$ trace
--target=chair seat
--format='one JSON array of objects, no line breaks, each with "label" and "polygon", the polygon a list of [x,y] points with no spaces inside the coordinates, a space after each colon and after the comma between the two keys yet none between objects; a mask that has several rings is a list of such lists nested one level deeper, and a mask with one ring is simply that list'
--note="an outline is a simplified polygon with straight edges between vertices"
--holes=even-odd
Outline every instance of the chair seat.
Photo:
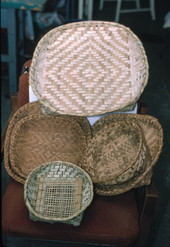
[{"label": "chair seat", "polygon": [[2,226],[4,234],[21,237],[37,238],[55,240],[90,243],[111,244],[117,244],[127,246],[132,243],[137,239],[139,231],[139,218],[137,204],[135,198],[135,191],[133,190],[123,194],[116,196],[107,197],[103,196],[95,195],[91,204],[85,211],[81,224],[77,227],[58,222],[53,224],[42,222],[35,222],[29,219],[29,213],[24,202],[24,190],[23,185],[11,179],[8,185],[2,201]]}]

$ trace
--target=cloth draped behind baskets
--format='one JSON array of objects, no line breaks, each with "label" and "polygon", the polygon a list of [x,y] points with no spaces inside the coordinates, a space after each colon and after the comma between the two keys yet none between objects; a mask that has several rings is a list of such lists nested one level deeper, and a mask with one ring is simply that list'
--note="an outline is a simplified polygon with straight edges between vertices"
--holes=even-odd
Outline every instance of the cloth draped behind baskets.
[{"label": "cloth draped behind baskets", "polygon": [[7,131],[4,148],[4,164],[9,175],[19,182],[24,183],[29,173],[36,167],[44,163],[56,160],[61,160],[78,164],[83,159],[88,139],[91,138],[91,128],[87,119],[83,117],[79,117],[58,115],[46,115],[42,113],[39,102],[32,102],[34,103],[29,103],[20,108],[13,116],[9,124]]},{"label": "cloth draped behind baskets", "polygon": [[48,113],[55,113],[71,115],[88,116],[95,116],[119,110],[137,102],[143,91],[148,81],[148,63],[144,48],[142,43],[139,39],[129,28],[117,23],[100,21],[85,21],[81,22],[75,22],[57,27],[51,30],[42,37],[38,43],[34,52],[30,69],[29,83],[35,95],[41,104],[42,110]]},{"label": "cloth draped behind baskets", "polygon": [[134,188],[150,184],[154,166],[160,155],[163,143],[163,133],[162,128],[157,119],[148,115],[132,114],[122,113],[120,114],[111,114],[103,117],[96,121],[92,127],[92,138],[88,143],[85,159],[81,165],[90,175],[95,185],[95,193],[102,195],[115,195],[123,193],[133,188]]},{"label": "cloth draped behind baskets", "polygon": [[29,211],[30,218],[35,221],[42,221],[52,223],[56,222],[56,221],[69,224],[76,226],[80,225],[85,209],[89,206],[92,201],[93,197],[93,184],[91,179],[89,175],[82,169],[76,165],[69,162],[58,161],[54,161],[43,164],[34,169],[29,175],[24,185],[24,199]]}]

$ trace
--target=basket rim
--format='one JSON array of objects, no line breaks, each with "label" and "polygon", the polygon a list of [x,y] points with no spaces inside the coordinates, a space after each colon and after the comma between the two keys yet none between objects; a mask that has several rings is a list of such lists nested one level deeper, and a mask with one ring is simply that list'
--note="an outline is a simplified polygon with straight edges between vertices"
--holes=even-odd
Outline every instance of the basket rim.
[{"label": "basket rim", "polygon": [[23,183],[23,179],[22,176],[17,176],[19,175],[15,173],[10,165],[9,154],[10,139],[11,135],[12,132],[15,127],[16,123],[20,120],[19,116],[20,118],[26,109],[27,110],[29,104],[29,107],[35,106],[39,104],[39,102],[32,102],[32,103],[28,103],[24,105],[18,109],[17,110],[13,115],[11,119],[10,120],[7,130],[5,139],[4,148],[4,164],[5,168],[9,175],[19,182]]},{"label": "basket rim", "polygon": [[[145,177],[151,173],[151,171],[152,170],[148,169],[146,171],[139,176],[134,178],[133,180],[127,181],[129,182],[122,184],[125,186],[121,188],[115,188],[114,189],[115,185],[109,185],[114,188],[111,189],[109,190],[104,191],[106,190],[99,189],[95,187],[95,192],[100,195],[112,196],[112,195],[125,193],[126,192],[134,188],[137,188]],[[116,190],[116,194],[115,192]]]},{"label": "basket rim", "polygon": [[[82,116],[92,116],[104,114],[109,112],[116,111],[127,106],[127,105],[135,103],[137,101],[144,90],[145,87],[148,82],[149,70],[148,72],[149,66],[147,56],[145,50],[141,41],[137,35],[128,27],[122,24],[121,24],[114,22],[108,21],[94,20],[96,21],[90,20],[92,21],[85,21],[70,23],[59,26],[52,29],[43,36],[39,41],[34,51],[32,61],[30,68],[30,72],[29,83],[35,95],[38,99],[40,103],[51,111],[54,112],[61,114],[77,115]],[[99,114],[98,112],[96,115],[95,109],[93,113],[88,113],[83,111],[81,113],[71,112],[61,109],[53,104],[43,97],[42,97],[40,92],[37,90],[37,86],[35,86],[37,79],[35,82],[34,79],[34,71],[36,67],[36,60],[37,55],[41,49],[42,45],[50,36],[52,33],[56,32],[60,33],[62,31],[73,28],[78,27],[82,27],[87,28],[88,26],[92,26],[94,25],[109,26],[117,28],[120,28],[127,31],[132,36],[133,36],[136,41],[142,52],[143,63],[145,64],[145,79],[144,77],[142,84],[141,82],[141,87],[137,95],[133,99],[130,99],[123,104],[119,107],[111,109],[101,110]]]},{"label": "basket rim", "polygon": [[[37,217],[41,219],[48,220],[58,221],[61,222],[66,221],[72,219],[82,213],[91,203],[93,199],[94,194],[93,187],[93,183],[90,176],[89,175],[85,170],[78,166],[70,162],[60,161],[51,161],[53,162],[49,162],[42,164],[34,169],[29,175],[26,180],[24,184],[24,200],[26,205],[31,213]],[[41,169],[42,169],[47,166],[49,166],[54,163],[61,163],[61,162],[76,169],[77,169],[83,173],[86,178],[87,178],[90,185],[90,197],[87,204],[81,208],[78,212],[73,215],[63,219],[59,218],[54,218],[43,216],[42,218],[42,215],[34,211],[34,210],[30,204],[27,195],[27,189],[29,181],[31,180],[34,175],[35,174]]]}]

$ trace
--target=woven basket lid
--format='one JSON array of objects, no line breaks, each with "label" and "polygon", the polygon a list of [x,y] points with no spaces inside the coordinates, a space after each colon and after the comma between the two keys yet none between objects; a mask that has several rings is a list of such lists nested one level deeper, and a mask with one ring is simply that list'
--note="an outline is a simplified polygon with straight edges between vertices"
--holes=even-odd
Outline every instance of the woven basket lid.
[{"label": "woven basket lid", "polygon": [[129,28],[114,22],[92,21],[85,21],[83,22],[76,22],[57,27],[53,29],[43,36],[39,42],[34,52],[30,70],[29,82],[34,93],[44,108],[48,111],[56,112],[62,114],[85,116],[90,116],[102,114],[120,109],[137,101],[142,93],[148,81],[148,63],[144,48],[140,40]]},{"label": "woven basket lid", "polygon": [[24,196],[25,202],[30,214],[30,218],[36,221],[43,221],[52,223],[57,221],[75,225],[79,225],[81,221],[83,212],[90,204],[93,198],[93,184],[89,175],[82,169],[74,164],[68,162],[58,161],[54,161],[41,165],[33,170],[29,175],[24,185]]},{"label": "woven basket lid", "polygon": [[4,150],[4,163],[7,171],[16,181],[23,183],[29,173],[34,167],[46,162],[61,158],[67,161],[77,163],[81,160],[85,150],[88,139],[91,138],[91,128],[87,119],[83,117],[78,117],[55,115],[57,116],[46,115],[42,114],[38,101],[33,103],[30,103],[24,106],[16,112],[10,122],[7,132]]},{"label": "woven basket lid", "polygon": [[121,183],[125,181],[130,180],[133,176],[137,176],[142,170],[150,159],[149,153],[147,152],[147,148],[145,144],[142,131],[140,127],[135,123],[131,123],[131,121],[118,121],[120,122],[110,124],[105,126],[96,133],[88,144],[87,148],[87,152],[84,163],[83,168],[88,171],[94,183],[99,183],[108,181],[113,180],[112,183]]}]

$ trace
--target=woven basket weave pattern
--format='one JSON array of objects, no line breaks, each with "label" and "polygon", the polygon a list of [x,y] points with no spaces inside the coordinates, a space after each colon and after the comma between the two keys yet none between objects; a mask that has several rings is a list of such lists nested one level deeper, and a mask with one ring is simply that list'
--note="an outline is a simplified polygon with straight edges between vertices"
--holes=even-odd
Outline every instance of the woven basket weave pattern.
[{"label": "woven basket weave pattern", "polygon": [[91,180],[88,174],[83,170],[72,163],[60,161],[57,161],[44,164],[33,170],[29,175],[24,185],[24,198],[27,206],[29,210],[31,219],[40,221],[44,221],[52,223],[56,221],[64,222],[68,224],[79,225],[84,211],[90,204],[93,198],[93,185]]},{"label": "woven basket weave pattern", "polygon": [[[43,115],[38,101],[33,103],[29,103],[21,108],[15,113],[10,122],[8,127],[5,141],[4,154],[4,161],[5,167],[10,176],[11,176],[19,182],[24,183],[26,177],[31,170],[34,166],[37,159],[37,166],[39,162],[48,161],[47,159],[49,158],[53,160],[58,157],[59,158],[67,159],[67,161],[76,161],[77,162],[78,155],[80,154],[80,159],[83,153],[86,146],[86,142],[91,138],[91,129],[90,125],[88,121],[85,117],[61,116],[58,115],[54,116]],[[56,147],[53,140],[55,136],[57,136],[58,144],[63,145],[63,150],[62,146]],[[61,133],[57,133],[62,129],[65,135],[61,136]],[[56,133],[54,126],[60,125]],[[23,127],[32,132],[30,133],[24,131]],[[48,142],[48,138],[51,138],[51,146]],[[50,122],[55,125],[51,126],[51,131],[50,128]],[[69,123],[74,128],[68,127]],[[72,140],[69,139],[69,134],[71,139],[71,132],[72,134]],[[67,126],[64,130],[64,123]],[[66,145],[64,145],[64,140],[65,138]],[[42,118],[44,122],[44,128],[43,125]],[[63,151],[67,151],[66,155]],[[12,151],[12,159],[10,154]],[[19,130],[21,126],[22,131]],[[17,144],[15,146],[15,140]],[[29,126],[29,121],[31,122]],[[53,130],[55,132],[53,135]],[[75,156],[73,160],[73,155]],[[38,156],[40,158],[38,161]],[[75,126],[76,130],[74,131]],[[69,144],[71,145],[69,148]]]},{"label": "woven basket weave pattern", "polygon": [[136,177],[135,177],[129,181],[123,184],[112,184],[98,183],[95,184],[95,192],[100,195],[107,196],[109,196],[121,194],[126,192],[134,188],[137,188],[145,185],[149,185],[150,184],[153,172],[153,171],[146,169],[142,174]]},{"label": "woven basket weave pattern", "polygon": [[[99,183],[95,183],[95,190],[97,194],[102,195],[108,195],[108,196],[120,194],[125,192],[133,188],[140,187],[144,185],[148,185],[151,181],[151,179],[153,172],[153,167],[158,159],[160,154],[162,150],[163,140],[163,133],[162,128],[157,119],[151,116],[146,115],[130,114],[112,114],[103,117],[92,126],[92,129],[95,136],[104,127],[114,123],[116,124],[119,121],[131,121],[131,123],[137,123],[142,129],[143,134],[144,138],[144,146],[147,148],[145,153],[145,147],[143,151],[145,156],[141,152],[137,160],[136,169],[136,176],[132,166],[127,172],[133,175],[130,180],[127,179],[127,175],[125,171],[126,176],[124,177],[124,174],[120,175],[117,180],[111,180],[107,182]],[[139,162],[141,158],[144,161],[141,163]],[[139,166],[138,167],[139,163],[144,165],[145,166]],[[125,178],[126,182],[122,183],[124,178]],[[139,169],[139,174],[138,172]]]},{"label": "woven basket weave pattern", "polygon": [[10,161],[13,168],[18,174],[20,174],[26,178],[31,171],[37,166],[41,164],[55,160],[62,160],[78,164],[83,157],[86,146],[86,141],[83,130],[82,130],[80,125],[75,121],[65,116],[38,116],[33,115],[30,117],[24,118],[18,123],[13,132],[11,136]]},{"label": "woven basket weave pattern", "polygon": [[162,150],[163,142],[163,132],[162,128],[160,124],[156,118],[148,115],[133,114],[129,114],[127,113],[125,114],[111,114],[103,117],[97,121],[96,121],[92,127],[92,131],[94,134],[98,132],[102,127],[107,125],[119,121],[129,121],[139,124],[142,129],[145,141],[151,156],[151,162],[150,167],[154,166]]},{"label": "woven basket weave pattern", "polygon": [[148,165],[151,161],[151,158],[148,150],[144,142],[141,148],[141,150],[138,157],[137,158],[134,164],[128,169],[124,172],[122,172],[119,176],[115,177],[116,178],[107,182],[104,182],[101,184],[106,185],[120,185],[127,182],[132,181],[144,173],[145,169],[147,169]]},{"label": "woven basket weave pattern", "polygon": [[[126,178],[133,175],[133,171],[140,169],[138,168],[144,165],[139,163],[146,159],[146,153],[144,149],[144,145],[142,142],[143,139],[140,127],[137,124],[126,121],[124,123],[123,121],[107,125],[98,131],[96,135],[94,135],[91,141],[88,145],[86,159],[84,167],[90,174],[92,178],[93,182],[97,183],[110,181],[111,180],[115,180],[115,183],[119,182],[121,183]],[[139,160],[139,156],[143,158]]]},{"label": "woven basket weave pattern", "polygon": [[[40,102],[32,102],[34,103],[30,103],[23,106],[15,112],[8,126],[6,134],[4,149],[4,164],[5,168],[10,176],[11,176],[18,181],[20,181],[20,176],[18,176],[18,174],[14,172],[12,167],[10,165],[10,156],[9,158],[10,142],[11,134],[13,131],[17,122],[24,118],[25,117],[29,114],[39,114],[41,113],[41,109],[39,103]],[[22,175],[21,178],[22,179],[23,179]]]},{"label": "woven basket weave pattern", "polygon": [[90,22],[84,22],[69,24],[56,28],[47,33],[40,41],[37,46],[34,53],[30,71],[30,84],[35,94],[43,105],[50,111],[64,114],[89,116],[92,115],[97,115],[123,108],[124,107],[135,102],[140,96],[146,85],[148,77],[148,65],[146,56],[141,42],[132,31],[124,26],[116,23],[103,22],[99,21],[92,21]]}]

